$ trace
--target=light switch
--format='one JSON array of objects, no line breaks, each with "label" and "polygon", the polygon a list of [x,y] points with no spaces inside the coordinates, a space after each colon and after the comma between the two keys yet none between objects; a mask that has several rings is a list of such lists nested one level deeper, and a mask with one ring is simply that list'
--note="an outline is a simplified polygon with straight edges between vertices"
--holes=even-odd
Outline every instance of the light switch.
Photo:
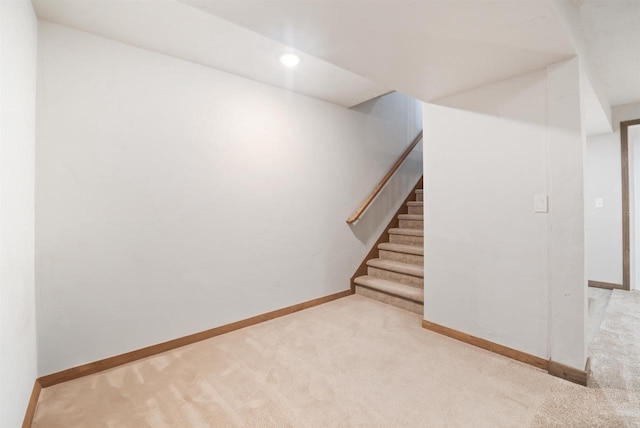
[{"label": "light switch", "polygon": [[604,206],[604,202],[603,198],[596,198],[595,201],[595,207],[598,208],[603,208]]},{"label": "light switch", "polygon": [[548,213],[548,195],[535,195],[534,198],[534,208],[536,213]]}]

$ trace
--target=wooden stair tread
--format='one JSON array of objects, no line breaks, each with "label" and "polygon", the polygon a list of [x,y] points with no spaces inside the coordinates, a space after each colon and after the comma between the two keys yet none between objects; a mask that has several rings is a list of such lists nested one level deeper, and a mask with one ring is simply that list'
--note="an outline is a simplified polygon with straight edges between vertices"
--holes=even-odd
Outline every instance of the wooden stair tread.
[{"label": "wooden stair tread", "polygon": [[408,203],[407,201],[407,206],[416,206],[420,207],[424,205],[424,201],[409,201]]},{"label": "wooden stair tread", "polygon": [[419,229],[399,228],[392,228],[390,229],[389,230],[389,234],[402,235],[414,236],[418,236],[423,237],[424,233],[423,229]]},{"label": "wooden stair tread", "polygon": [[423,189],[416,189],[415,192],[417,194],[421,194],[423,193]]},{"label": "wooden stair tread", "polygon": [[383,259],[376,258],[378,259],[372,259],[367,261],[367,265],[376,268],[398,273],[419,277],[424,277],[424,266]]},{"label": "wooden stair tread", "polygon": [[401,253],[417,255],[424,255],[424,247],[418,246],[403,244],[392,243],[386,242],[388,243],[382,243],[378,245],[378,249],[381,250],[391,251]]},{"label": "wooden stair tread", "polygon": [[407,285],[395,282],[372,277],[367,275],[359,277],[354,280],[355,284],[376,290],[384,293],[421,303],[424,303],[424,291],[421,289]]}]

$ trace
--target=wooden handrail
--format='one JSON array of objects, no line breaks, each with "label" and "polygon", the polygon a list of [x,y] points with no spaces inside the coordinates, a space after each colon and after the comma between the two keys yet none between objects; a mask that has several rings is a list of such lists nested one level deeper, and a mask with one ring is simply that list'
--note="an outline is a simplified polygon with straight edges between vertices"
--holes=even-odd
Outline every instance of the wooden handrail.
[{"label": "wooden handrail", "polygon": [[423,135],[423,131],[420,131],[419,133],[410,145],[392,167],[389,171],[382,179],[367,198],[354,213],[354,214],[345,221],[349,224],[351,224],[358,220],[362,214],[367,208],[386,184],[404,161],[415,147],[422,139]]}]

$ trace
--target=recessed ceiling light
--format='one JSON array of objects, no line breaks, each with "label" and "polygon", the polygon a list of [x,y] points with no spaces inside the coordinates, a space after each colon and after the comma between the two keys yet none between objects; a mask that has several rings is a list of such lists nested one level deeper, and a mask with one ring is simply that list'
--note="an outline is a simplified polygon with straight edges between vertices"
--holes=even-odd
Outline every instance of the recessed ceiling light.
[{"label": "recessed ceiling light", "polygon": [[279,59],[282,64],[288,67],[293,67],[297,65],[300,61],[300,59],[297,55],[293,54],[282,54]]}]

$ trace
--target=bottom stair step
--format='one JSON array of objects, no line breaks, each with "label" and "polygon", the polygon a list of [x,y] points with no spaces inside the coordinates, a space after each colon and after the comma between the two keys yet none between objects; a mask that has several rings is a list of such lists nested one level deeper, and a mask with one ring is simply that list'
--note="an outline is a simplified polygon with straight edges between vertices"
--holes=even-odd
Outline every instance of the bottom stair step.
[{"label": "bottom stair step", "polygon": [[403,284],[369,276],[362,276],[355,279],[356,289],[356,293],[405,309],[418,313],[422,313],[423,309],[424,293],[423,289]]},{"label": "bottom stair step", "polygon": [[423,304],[388,294],[356,284],[355,291],[356,294],[378,301],[382,303],[397,307],[423,316],[424,311]]}]

